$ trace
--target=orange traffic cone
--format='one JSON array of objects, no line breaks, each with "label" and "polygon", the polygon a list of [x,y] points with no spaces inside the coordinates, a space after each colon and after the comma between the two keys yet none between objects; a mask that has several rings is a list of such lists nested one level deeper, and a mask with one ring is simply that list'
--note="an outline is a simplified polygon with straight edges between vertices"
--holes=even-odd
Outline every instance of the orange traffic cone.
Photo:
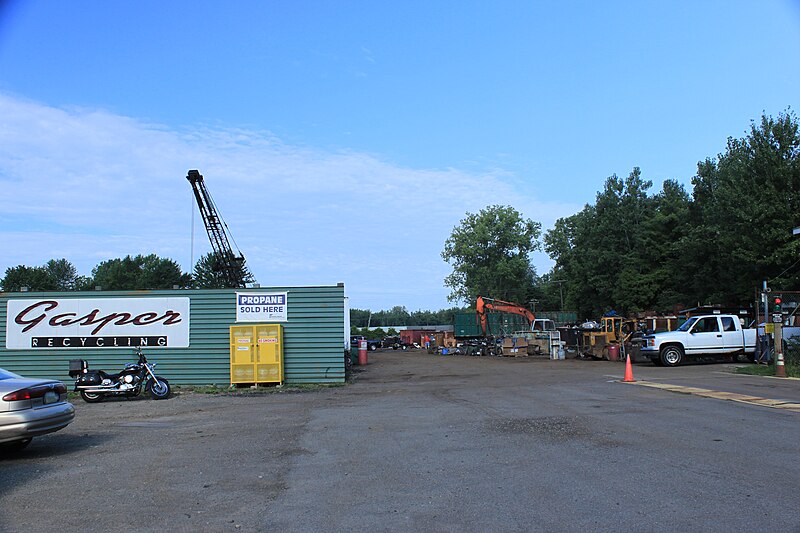
[{"label": "orange traffic cone", "polygon": [[624,382],[634,382],[636,381],[633,376],[630,354],[628,354],[626,361],[625,375],[623,381]]}]

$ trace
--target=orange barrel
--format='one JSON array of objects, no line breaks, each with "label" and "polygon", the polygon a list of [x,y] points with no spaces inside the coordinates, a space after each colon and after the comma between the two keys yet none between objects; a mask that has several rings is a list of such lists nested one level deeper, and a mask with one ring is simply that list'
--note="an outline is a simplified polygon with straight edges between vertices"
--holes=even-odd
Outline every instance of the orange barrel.
[{"label": "orange barrel", "polygon": [[358,359],[358,365],[367,365],[367,346],[368,344],[366,340],[359,340]]},{"label": "orange barrel", "polygon": [[620,352],[620,348],[618,344],[613,343],[608,345],[608,356],[610,361],[619,361]]}]

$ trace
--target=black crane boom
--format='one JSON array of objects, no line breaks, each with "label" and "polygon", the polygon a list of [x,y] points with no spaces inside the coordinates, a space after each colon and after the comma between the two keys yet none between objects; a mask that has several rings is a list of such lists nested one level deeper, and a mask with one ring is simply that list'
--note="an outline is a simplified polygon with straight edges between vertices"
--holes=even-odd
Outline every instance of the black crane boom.
[{"label": "black crane boom", "polygon": [[217,213],[212,199],[206,188],[203,177],[198,170],[188,170],[187,179],[190,183],[212,247],[215,258],[214,270],[220,272],[228,288],[245,288],[247,272],[244,264],[245,260],[243,254],[236,255],[231,247],[230,240],[224,222]]}]

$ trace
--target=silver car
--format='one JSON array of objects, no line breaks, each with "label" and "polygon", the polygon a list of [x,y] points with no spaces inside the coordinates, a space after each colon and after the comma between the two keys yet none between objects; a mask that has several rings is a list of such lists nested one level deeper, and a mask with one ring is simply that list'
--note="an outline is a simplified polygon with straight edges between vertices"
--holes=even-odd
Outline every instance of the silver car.
[{"label": "silver car", "polygon": [[59,381],[24,377],[0,368],[0,452],[17,451],[26,447],[34,437],[57,431],[71,423],[75,415],[74,406],[67,401],[67,387]]}]

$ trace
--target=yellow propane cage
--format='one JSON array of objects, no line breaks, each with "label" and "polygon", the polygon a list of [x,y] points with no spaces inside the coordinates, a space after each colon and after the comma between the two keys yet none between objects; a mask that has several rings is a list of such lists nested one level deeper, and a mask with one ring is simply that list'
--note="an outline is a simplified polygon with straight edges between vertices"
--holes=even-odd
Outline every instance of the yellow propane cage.
[{"label": "yellow propane cage", "polygon": [[283,330],[281,324],[258,324],[256,325],[242,325],[230,326],[230,375],[232,384],[249,383],[283,383]]}]

